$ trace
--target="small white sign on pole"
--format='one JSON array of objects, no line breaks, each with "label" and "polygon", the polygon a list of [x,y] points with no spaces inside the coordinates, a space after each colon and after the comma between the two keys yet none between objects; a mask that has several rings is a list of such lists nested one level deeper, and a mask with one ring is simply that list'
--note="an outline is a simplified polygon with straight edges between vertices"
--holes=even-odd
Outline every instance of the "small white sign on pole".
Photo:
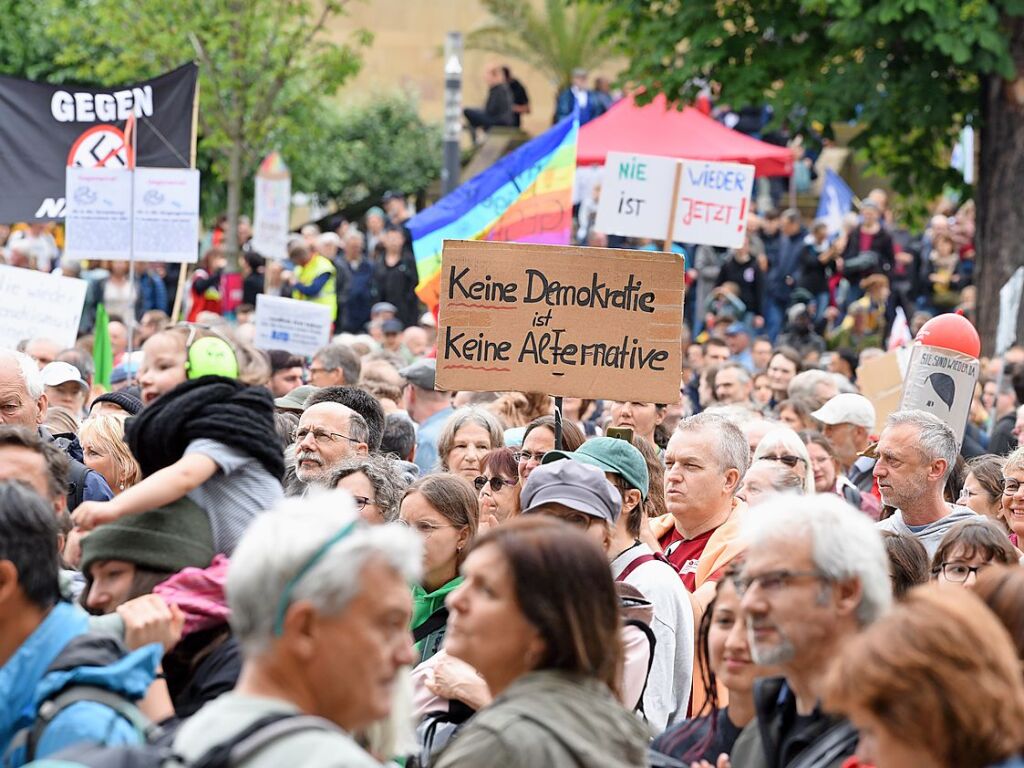
[{"label": "small white sign on pole", "polygon": [[74,260],[94,259],[105,260],[128,260],[130,255],[132,202],[131,189],[131,172],[126,169],[68,167],[66,173],[65,257]]},{"label": "small white sign on pole", "polygon": [[684,160],[676,204],[673,237],[675,241],[733,248],[741,247],[745,238],[748,208],[756,169],[752,165]]},{"label": "small white sign on pole", "polygon": [[195,263],[198,259],[199,225],[199,189],[200,171],[192,169],[137,168],[134,191],[134,259],[143,261]]},{"label": "small white sign on pole", "polygon": [[20,341],[39,336],[50,338],[60,346],[70,348],[75,344],[87,288],[86,281],[32,270],[0,265],[0,348],[15,348]]},{"label": "small white sign on pole", "polygon": [[668,235],[674,178],[680,161],[668,157],[616,152],[608,152],[605,162],[595,227],[599,232],[629,237],[640,237],[664,240]]},{"label": "small white sign on pole", "polygon": [[255,346],[263,350],[281,349],[298,355],[311,356],[330,340],[332,321],[330,308],[320,304],[281,297],[259,294],[256,301],[255,322]]},{"label": "small white sign on pole", "polygon": [[1000,290],[1000,308],[996,339],[996,355],[1003,355],[1016,341],[1018,320],[1022,295],[1024,291],[1024,267],[1019,267]]},{"label": "small white sign on pole", "polygon": [[279,154],[275,152],[265,158],[255,179],[254,219],[253,226],[253,250],[266,257],[282,260],[287,258],[290,218],[291,186],[290,175]]}]

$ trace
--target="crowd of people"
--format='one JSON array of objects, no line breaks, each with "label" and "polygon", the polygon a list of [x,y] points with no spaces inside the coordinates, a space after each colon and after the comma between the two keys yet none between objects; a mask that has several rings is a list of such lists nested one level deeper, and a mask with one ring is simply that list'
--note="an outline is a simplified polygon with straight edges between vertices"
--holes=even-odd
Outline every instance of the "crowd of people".
[{"label": "crowd of people", "polygon": [[[1015,765],[1024,746],[1023,605],[1019,539],[1024,532],[1024,448],[1016,448],[1018,399],[1024,395],[1024,348],[982,363],[987,376],[1006,365],[1002,392],[982,381],[962,445],[952,426],[923,411],[897,411],[882,420],[856,385],[854,361],[822,369],[820,352],[762,340],[739,346],[736,331],[688,344],[677,403],[565,399],[559,415],[547,394],[436,391],[432,317],[401,329],[397,345],[372,334],[342,334],[309,358],[251,347],[244,327],[203,308],[192,323],[151,322],[133,329],[142,359],[105,393],[96,385],[88,336],[63,351],[41,335],[0,354],[0,740],[4,766],[57,758],[97,766],[129,749],[202,766],[233,753],[240,764],[471,766],[818,766]],[[993,447],[1005,411],[1015,419],[999,448]]]}]

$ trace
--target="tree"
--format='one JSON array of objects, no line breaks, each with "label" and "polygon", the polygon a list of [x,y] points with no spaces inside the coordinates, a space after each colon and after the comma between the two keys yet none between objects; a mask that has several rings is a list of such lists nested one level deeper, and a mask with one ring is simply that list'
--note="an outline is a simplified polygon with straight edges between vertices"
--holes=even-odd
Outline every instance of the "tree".
[{"label": "tree", "polygon": [[315,193],[320,198],[334,200],[340,208],[347,209],[368,199],[378,200],[387,189],[397,189],[409,195],[423,190],[440,177],[442,149],[440,127],[425,124],[418,114],[414,100],[405,94],[396,92],[377,96],[365,105],[347,108],[343,111],[331,108],[320,110],[294,127],[285,125],[280,128],[282,134],[291,133],[290,154],[285,158],[291,167],[294,188]]},{"label": "tree", "polygon": [[[339,45],[327,39],[327,24],[343,14],[346,0],[142,0],[92,0],[86,13],[68,14],[52,32],[59,45],[58,62],[88,80],[122,82],[150,77],[197,57],[201,68],[199,117],[204,148],[212,154],[212,171],[226,182],[228,223],[224,242],[230,258],[237,259],[237,225],[244,184],[269,148],[271,138],[297,112],[316,109],[316,104],[331,96],[359,67],[358,47],[369,43],[369,34],[358,31],[352,44]],[[105,38],[100,54],[96,55],[96,29],[119,30],[119,34]]]},{"label": "tree", "polygon": [[614,51],[615,41],[607,29],[605,8],[588,0],[580,0],[568,6],[564,0],[544,0],[543,11],[537,10],[534,3],[521,0],[482,0],[483,5],[495,19],[495,23],[477,29],[469,33],[466,40],[466,48],[490,51],[522,61],[543,74],[559,89],[569,87],[572,70],[579,68],[590,69],[605,63]]},{"label": "tree", "polygon": [[[857,120],[865,128],[854,141],[878,170],[889,175],[899,193],[935,195],[948,185],[966,187],[946,161],[950,147],[964,124],[976,126],[981,149],[977,184],[979,296],[991,298],[1016,266],[1024,262],[1024,221],[1016,207],[1024,192],[1024,3],[1019,0],[779,0],[607,0],[609,24],[632,56],[624,78],[646,87],[646,100],[661,92],[683,103],[692,100],[703,83],[718,83],[724,103],[771,103],[782,117],[832,122]],[[979,301],[979,330],[989,349],[998,317],[997,301]]]}]

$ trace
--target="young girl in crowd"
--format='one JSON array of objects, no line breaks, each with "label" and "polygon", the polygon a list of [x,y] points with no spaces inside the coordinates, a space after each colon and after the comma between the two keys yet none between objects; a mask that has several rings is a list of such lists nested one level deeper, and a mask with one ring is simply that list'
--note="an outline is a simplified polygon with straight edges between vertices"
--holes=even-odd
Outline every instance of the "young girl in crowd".
[{"label": "young girl in crowd", "polygon": [[146,408],[126,424],[126,439],[146,478],[108,502],[80,504],[73,521],[83,532],[125,516],[161,507],[186,496],[208,513],[216,551],[230,555],[251,520],[282,497],[283,458],[274,431],[274,401],[266,388],[246,386],[265,377],[267,364],[212,330],[193,325],[172,328],[154,335],[143,345],[144,359],[139,379]]}]

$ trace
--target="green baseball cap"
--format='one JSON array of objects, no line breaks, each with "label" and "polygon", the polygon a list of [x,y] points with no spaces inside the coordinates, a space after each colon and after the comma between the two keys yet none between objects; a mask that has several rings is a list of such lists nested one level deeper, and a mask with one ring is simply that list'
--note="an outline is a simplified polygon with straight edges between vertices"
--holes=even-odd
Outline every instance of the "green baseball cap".
[{"label": "green baseball cap", "polygon": [[597,437],[588,440],[574,452],[562,451],[550,451],[545,454],[542,464],[566,458],[592,465],[606,472],[620,475],[629,486],[640,491],[644,501],[648,496],[650,480],[646,461],[640,451],[627,441],[621,439],[606,437]]}]

